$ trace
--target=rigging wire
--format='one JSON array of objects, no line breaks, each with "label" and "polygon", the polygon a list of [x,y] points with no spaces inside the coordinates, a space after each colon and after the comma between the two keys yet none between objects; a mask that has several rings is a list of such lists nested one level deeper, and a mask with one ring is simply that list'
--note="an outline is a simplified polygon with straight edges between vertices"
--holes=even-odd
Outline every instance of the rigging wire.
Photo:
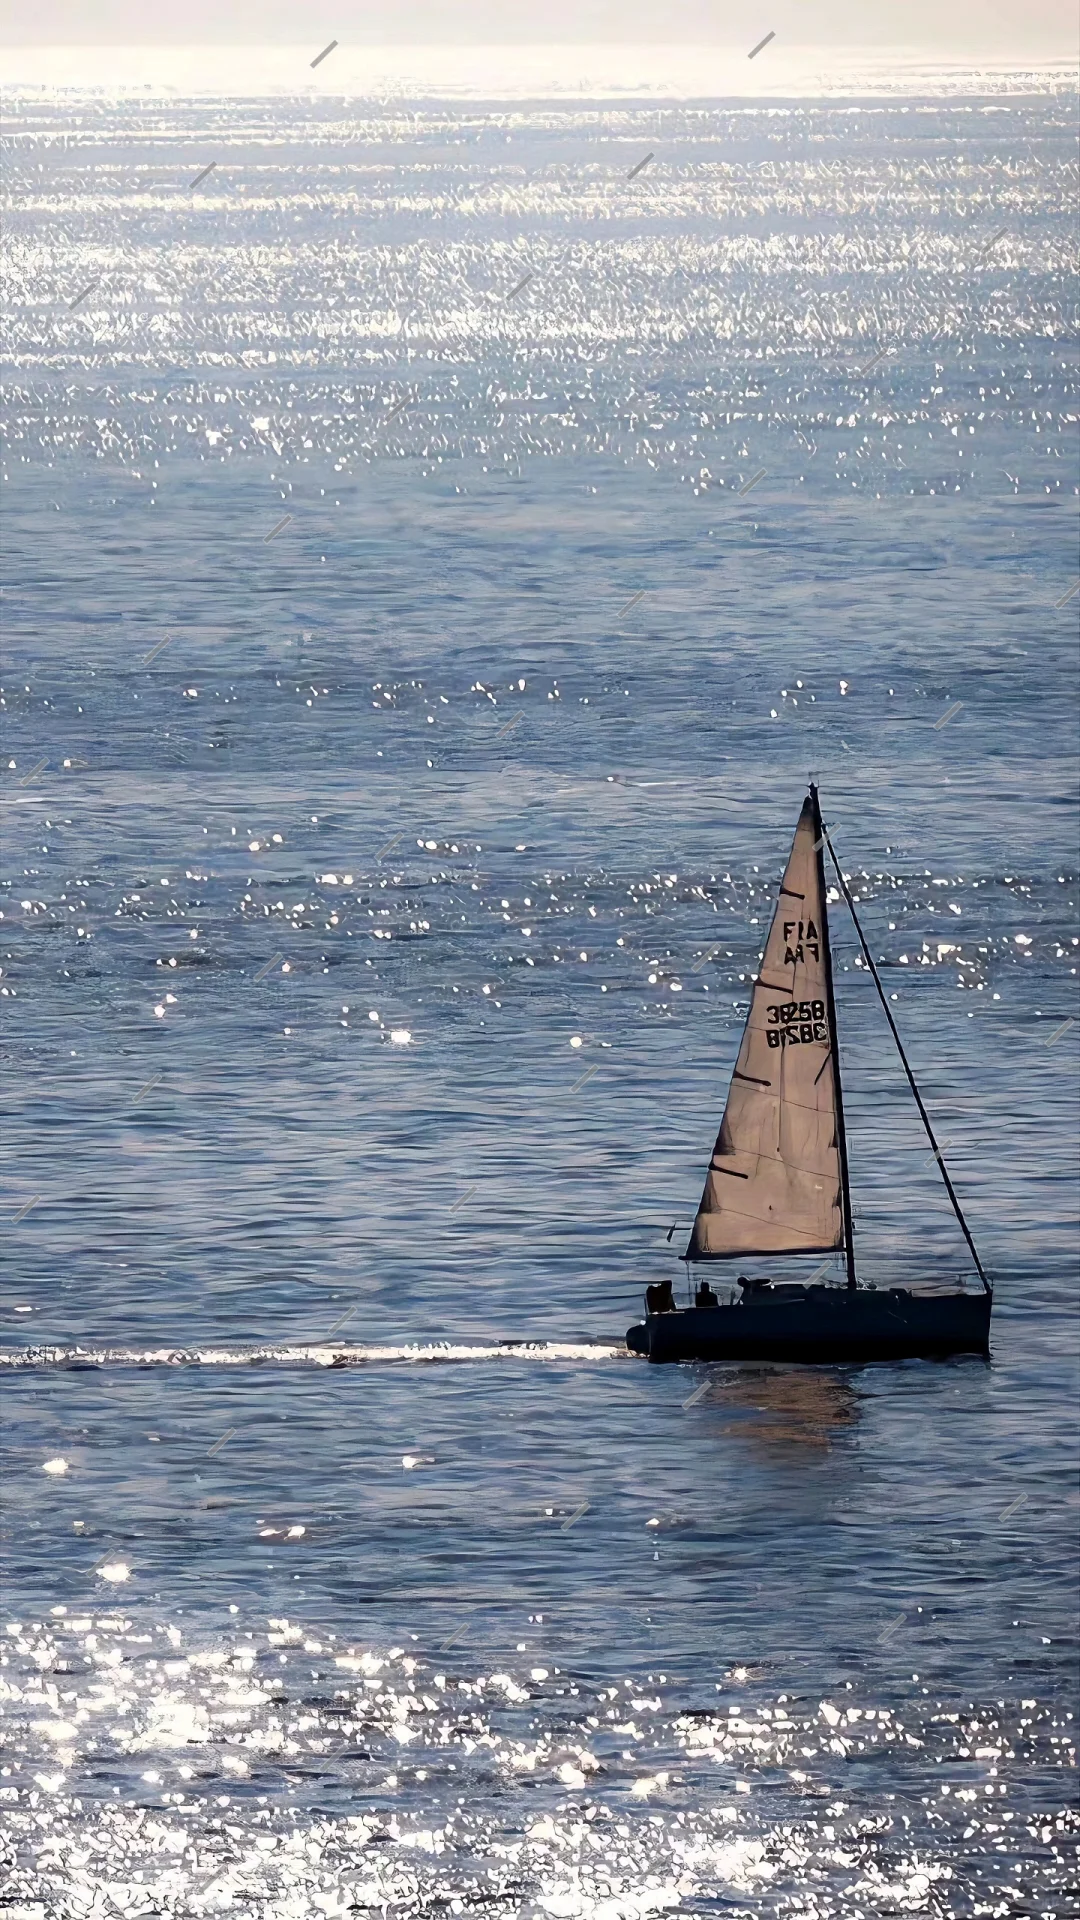
[{"label": "rigging wire", "polygon": [[909,1084],[956,1217],[964,1236],[986,1293],[992,1296],[992,1286],[982,1265],[975,1244],[934,1134],[930,1119],[918,1088],[877,970],[856,911],[852,895],[841,871],[835,850],[824,824],[821,830],[830,854],[840,887],[852,918],[868,968],[871,974]]}]

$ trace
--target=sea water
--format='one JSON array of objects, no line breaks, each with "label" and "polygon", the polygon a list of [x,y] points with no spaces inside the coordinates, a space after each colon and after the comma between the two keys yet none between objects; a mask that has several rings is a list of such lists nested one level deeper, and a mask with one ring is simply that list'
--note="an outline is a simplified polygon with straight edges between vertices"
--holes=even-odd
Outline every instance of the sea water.
[{"label": "sea water", "polygon": [[[1066,1915],[1075,1824],[1075,1487],[1076,529],[1072,105],[1051,75],[760,98],[461,97],[212,88],[16,89],[8,110],[3,1006],[5,1082],[4,1898],[15,1916],[394,1913],[636,1917],[652,1913]],[[702,1184],[782,863],[810,776],[995,1292],[991,1359],[869,1367],[650,1367],[624,1351],[647,1281],[673,1277]],[[977,1282],[834,887],[833,942],[860,1270],[868,1283]]]}]

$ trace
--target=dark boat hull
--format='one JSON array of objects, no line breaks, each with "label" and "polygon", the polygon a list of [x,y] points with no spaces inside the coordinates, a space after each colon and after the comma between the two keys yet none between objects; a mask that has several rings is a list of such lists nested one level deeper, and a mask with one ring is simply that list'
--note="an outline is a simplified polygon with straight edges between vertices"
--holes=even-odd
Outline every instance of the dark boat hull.
[{"label": "dark boat hull", "polygon": [[918,1295],[902,1290],[882,1291],[810,1288],[799,1297],[776,1295],[751,1297],[733,1304],[647,1315],[645,1322],[628,1330],[627,1347],[654,1362],[760,1360],[827,1363],[940,1357],[961,1353],[988,1353],[992,1301],[990,1295],[961,1293]]}]

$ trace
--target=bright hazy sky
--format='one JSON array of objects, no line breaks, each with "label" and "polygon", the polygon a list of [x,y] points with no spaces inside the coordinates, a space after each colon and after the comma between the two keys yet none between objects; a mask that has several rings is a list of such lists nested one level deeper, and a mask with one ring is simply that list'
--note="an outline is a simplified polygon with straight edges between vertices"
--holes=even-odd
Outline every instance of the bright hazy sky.
[{"label": "bright hazy sky", "polygon": [[971,49],[989,54],[1002,48],[1067,55],[1078,39],[1076,0],[739,0],[540,0],[368,0],[174,0],[171,5],[148,6],[145,0],[4,0],[0,40],[9,45],[322,44],[334,37],[346,45],[591,43],[745,45],[772,29],[790,45],[869,44]]}]

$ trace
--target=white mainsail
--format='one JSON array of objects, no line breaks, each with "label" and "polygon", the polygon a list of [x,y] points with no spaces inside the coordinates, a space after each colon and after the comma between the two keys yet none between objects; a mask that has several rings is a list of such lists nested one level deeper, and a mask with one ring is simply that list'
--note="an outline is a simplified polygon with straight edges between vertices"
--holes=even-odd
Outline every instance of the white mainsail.
[{"label": "white mainsail", "polygon": [[825,908],[820,816],[813,791],[802,809],[763,956],[717,1142],[685,1258],[697,1261],[741,1255],[827,1252],[845,1245],[841,1159],[842,1118],[830,1010],[832,1002]]}]

